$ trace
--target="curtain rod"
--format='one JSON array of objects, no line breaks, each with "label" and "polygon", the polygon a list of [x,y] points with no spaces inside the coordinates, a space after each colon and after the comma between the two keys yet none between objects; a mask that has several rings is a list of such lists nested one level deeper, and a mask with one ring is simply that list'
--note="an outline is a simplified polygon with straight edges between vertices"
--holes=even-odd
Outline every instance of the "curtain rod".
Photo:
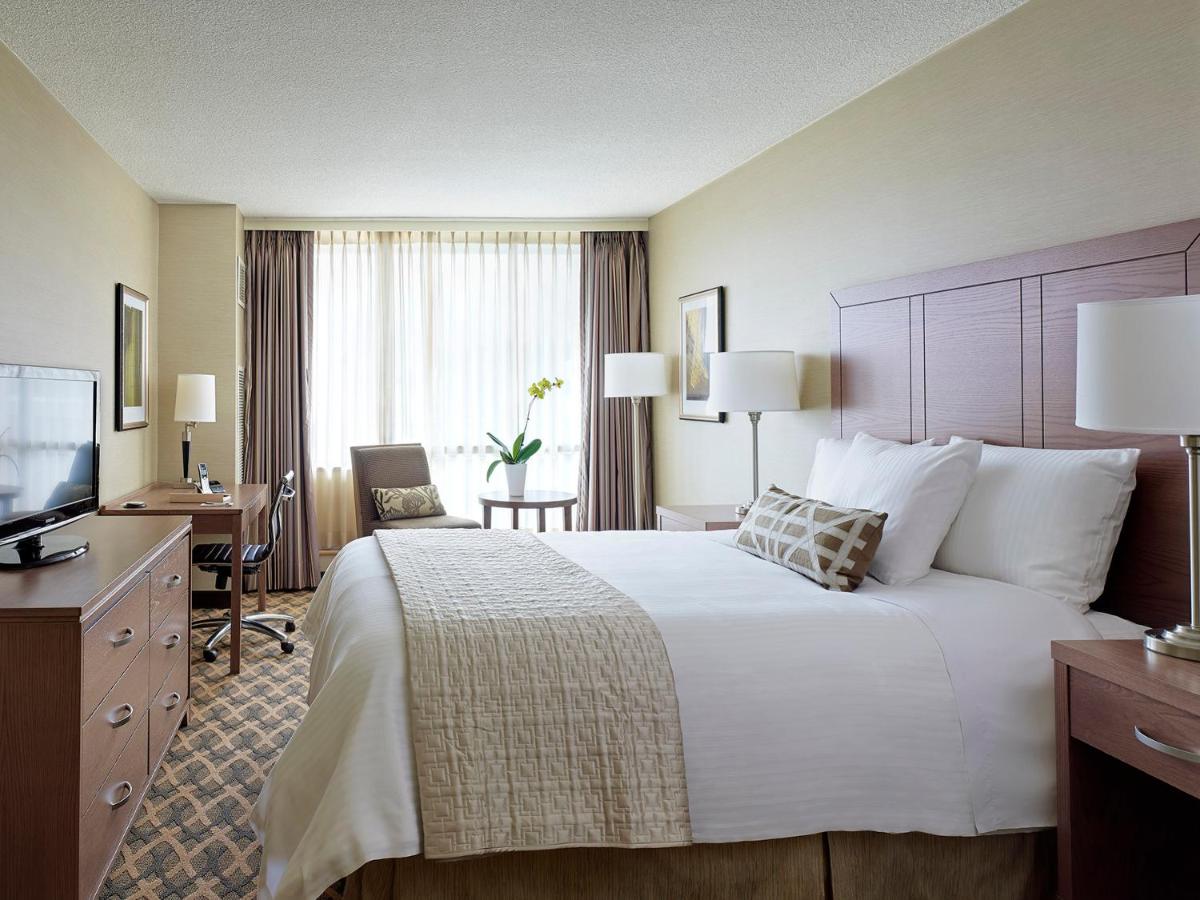
[{"label": "curtain rod", "polygon": [[246,217],[244,223],[245,230],[364,231],[483,231],[487,232],[526,231],[648,231],[648,218],[592,219],[523,219],[519,218],[479,219],[420,218],[398,219],[368,218],[286,218]]}]

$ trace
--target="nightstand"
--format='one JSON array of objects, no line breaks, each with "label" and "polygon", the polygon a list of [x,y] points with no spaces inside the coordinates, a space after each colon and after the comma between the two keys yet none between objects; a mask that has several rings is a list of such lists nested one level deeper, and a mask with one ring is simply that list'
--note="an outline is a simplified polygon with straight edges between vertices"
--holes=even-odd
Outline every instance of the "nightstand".
[{"label": "nightstand", "polygon": [[1200,873],[1194,864],[1200,840],[1200,664],[1147,652],[1139,641],[1094,640],[1051,643],[1055,670],[1058,792],[1058,893],[1060,900],[1102,900],[1106,898],[1194,898],[1200,896]]},{"label": "nightstand", "polygon": [[656,507],[657,527],[659,531],[711,531],[737,529],[743,520],[736,515],[734,505],[661,505]]}]

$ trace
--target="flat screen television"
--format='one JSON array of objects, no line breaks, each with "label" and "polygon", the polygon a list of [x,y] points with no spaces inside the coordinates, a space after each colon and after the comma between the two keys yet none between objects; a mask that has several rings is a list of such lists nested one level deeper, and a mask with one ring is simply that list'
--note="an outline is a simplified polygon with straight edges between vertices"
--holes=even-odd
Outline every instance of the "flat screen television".
[{"label": "flat screen television", "polygon": [[99,481],[99,373],[94,371],[7,364],[0,364],[0,568],[23,568],[63,561],[86,552],[88,544],[80,537],[47,533],[98,509]]}]

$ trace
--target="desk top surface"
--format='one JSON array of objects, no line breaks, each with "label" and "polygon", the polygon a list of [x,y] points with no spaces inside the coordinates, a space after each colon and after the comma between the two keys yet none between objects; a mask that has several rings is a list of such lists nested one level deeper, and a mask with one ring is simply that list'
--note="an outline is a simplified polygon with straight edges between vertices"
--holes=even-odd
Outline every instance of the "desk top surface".
[{"label": "desk top surface", "polygon": [[[101,513],[107,515],[151,515],[224,516],[257,512],[266,505],[268,496],[268,484],[244,484],[227,486],[226,490],[231,498],[231,503],[219,505],[202,505],[206,503],[212,503],[222,495],[196,495],[196,504],[171,502],[170,495],[188,490],[189,485],[179,482],[154,483],[101,505]],[[142,508],[124,508],[122,504],[132,500],[144,501],[146,506]]]}]

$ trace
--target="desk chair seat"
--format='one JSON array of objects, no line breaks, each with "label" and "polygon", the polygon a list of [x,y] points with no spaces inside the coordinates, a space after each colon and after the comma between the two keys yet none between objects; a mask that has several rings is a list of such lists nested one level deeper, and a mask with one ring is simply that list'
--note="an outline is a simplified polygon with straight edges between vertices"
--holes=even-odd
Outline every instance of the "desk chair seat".
[{"label": "desk chair seat", "polygon": [[[265,578],[264,565],[275,551],[282,526],[282,504],[294,498],[295,492],[291,485],[294,473],[290,470],[281,480],[273,500],[269,524],[268,544],[245,544],[242,549],[242,574]],[[232,575],[232,561],[233,549],[231,544],[206,543],[193,546],[192,563],[202,571],[216,575],[216,589],[225,591]],[[296,627],[294,617],[284,614],[254,613],[241,616],[242,626],[249,631],[261,633],[279,640],[282,652],[291,653],[295,648],[288,635],[267,623],[282,622],[286,632],[293,632]],[[217,658],[216,646],[231,631],[230,615],[193,621],[192,628],[202,630],[215,629],[214,634],[206,641],[203,653],[205,660],[212,662]]]}]

